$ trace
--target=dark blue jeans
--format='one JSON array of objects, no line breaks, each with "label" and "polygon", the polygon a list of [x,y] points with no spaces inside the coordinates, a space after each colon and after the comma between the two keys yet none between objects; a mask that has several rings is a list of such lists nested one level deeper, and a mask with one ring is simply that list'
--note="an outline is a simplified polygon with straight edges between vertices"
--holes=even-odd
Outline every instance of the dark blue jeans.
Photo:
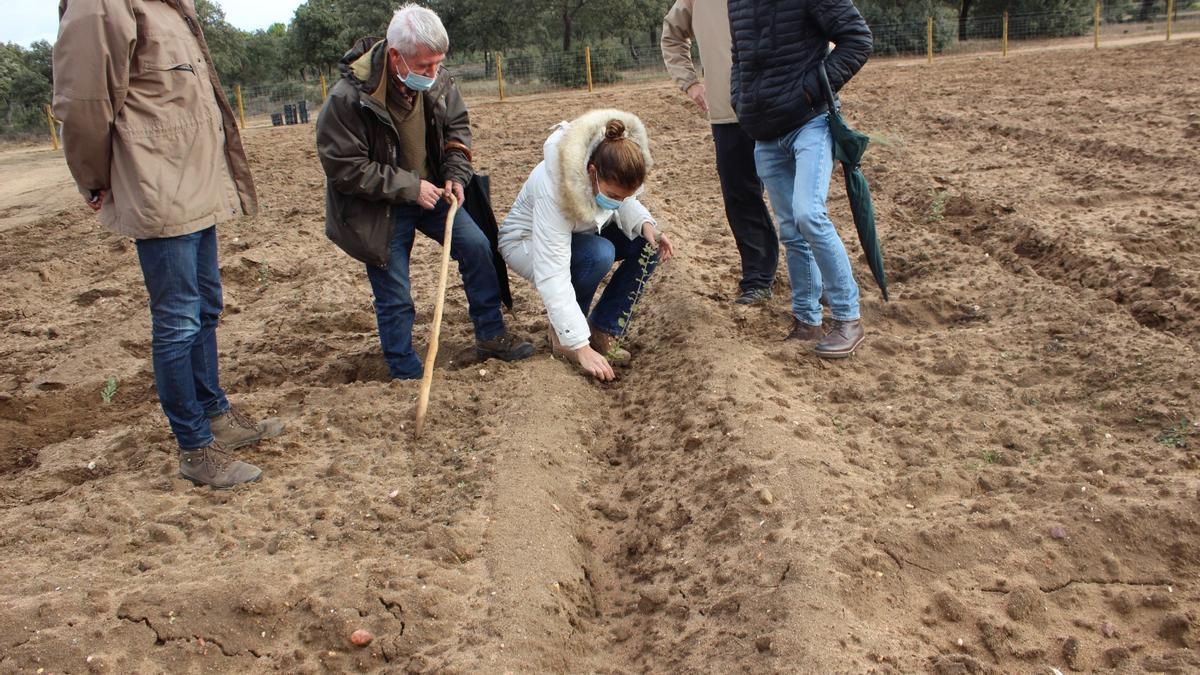
[{"label": "dark blue jeans", "polygon": [[221,283],[217,257],[216,226],[198,232],[178,237],[138,240],[136,246],[148,294],[152,321],[152,357],[156,387],[160,402],[181,450],[207,447],[213,440],[209,419],[228,411],[229,404],[218,380],[216,329],[223,306]]},{"label": "dark blue jeans", "polygon": [[[588,315],[592,300],[601,282],[615,261],[621,261],[604,290],[589,318],[593,326],[609,334],[619,336],[626,331],[620,320],[628,315],[638,298],[638,281],[642,274],[640,256],[648,242],[640,236],[630,241],[615,224],[608,224],[599,234],[583,233],[573,235],[571,251],[571,281],[576,293],[576,299],[584,315]],[[646,271],[651,274],[658,264],[658,255],[653,254]]]},{"label": "dark blue jeans", "polygon": [[[440,201],[433,210],[425,210],[415,205],[398,206],[394,208],[396,223],[390,246],[390,257],[388,267],[367,266],[367,272],[375,297],[375,309],[383,353],[393,379],[419,379],[423,373],[422,363],[412,346],[412,329],[415,318],[409,275],[411,251],[417,231],[442,244],[446,216],[449,206],[445,201]],[[465,211],[461,209],[456,212],[452,230],[451,257],[458,263],[477,340],[493,339],[505,333],[498,282],[490,245],[485,235]]]}]

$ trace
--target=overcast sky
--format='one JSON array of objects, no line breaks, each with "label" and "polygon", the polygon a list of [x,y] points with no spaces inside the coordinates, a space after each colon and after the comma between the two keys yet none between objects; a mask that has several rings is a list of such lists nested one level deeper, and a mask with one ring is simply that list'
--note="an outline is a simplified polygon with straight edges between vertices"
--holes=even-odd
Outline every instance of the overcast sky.
[{"label": "overcast sky", "polygon": [[[0,42],[14,42],[26,47],[34,41],[43,40],[54,43],[57,33],[57,3],[52,0],[0,0]],[[233,25],[247,31],[265,28],[274,23],[288,23],[302,0],[224,0],[221,4],[225,11],[227,20]]]}]

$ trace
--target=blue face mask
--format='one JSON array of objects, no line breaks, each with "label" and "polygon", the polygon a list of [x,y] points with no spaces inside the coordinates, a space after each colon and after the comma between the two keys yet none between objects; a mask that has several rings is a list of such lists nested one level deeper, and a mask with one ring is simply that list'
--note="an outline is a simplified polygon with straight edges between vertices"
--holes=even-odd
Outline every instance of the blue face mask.
[{"label": "blue face mask", "polygon": [[609,210],[618,210],[623,204],[625,200],[617,200],[607,196],[600,190],[597,177],[596,182],[596,189],[595,202],[600,209]]},{"label": "blue face mask", "polygon": [[401,60],[409,71],[407,78],[397,76],[404,85],[410,89],[417,92],[424,92],[430,90],[436,81],[436,76],[432,78],[415,73],[408,64],[402,55]]}]

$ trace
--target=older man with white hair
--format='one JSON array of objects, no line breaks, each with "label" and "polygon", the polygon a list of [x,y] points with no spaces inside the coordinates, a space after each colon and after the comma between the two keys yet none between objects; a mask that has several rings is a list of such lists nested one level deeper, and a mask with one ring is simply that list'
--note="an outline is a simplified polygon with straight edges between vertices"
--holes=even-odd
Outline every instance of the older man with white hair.
[{"label": "older man with white hair", "polygon": [[[461,203],[465,187],[472,178],[471,133],[467,109],[454,81],[443,65],[450,39],[435,12],[411,3],[398,9],[389,26],[386,40],[362,39],[340,62],[342,77],[334,86],[317,122],[317,148],[327,179],[326,235],[344,251],[364,264],[375,296],[375,308],[383,353],[393,379],[418,379],[424,370],[410,339],[415,315],[409,279],[409,257],[417,230],[441,244],[451,194]],[[453,223],[451,254],[458,264],[474,325],[477,357],[517,360],[533,355],[533,345],[507,332],[502,315],[499,285],[489,240],[465,210],[459,209]]]}]

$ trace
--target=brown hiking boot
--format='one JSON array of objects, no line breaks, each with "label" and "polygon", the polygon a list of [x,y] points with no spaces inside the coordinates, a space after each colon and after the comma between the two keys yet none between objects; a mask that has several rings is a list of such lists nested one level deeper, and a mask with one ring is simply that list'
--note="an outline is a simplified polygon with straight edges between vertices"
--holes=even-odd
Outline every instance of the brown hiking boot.
[{"label": "brown hiking boot", "polygon": [[845,321],[833,320],[831,329],[824,338],[819,341],[814,350],[818,357],[829,359],[849,357],[866,336],[861,320]]},{"label": "brown hiking boot", "polygon": [[262,472],[258,467],[232,458],[215,439],[208,447],[191,450],[180,450],[180,474],[197,485],[206,485],[216,489],[228,489],[241,484],[255,482],[261,478]]},{"label": "brown hiking boot", "polygon": [[284,427],[282,421],[277,418],[269,418],[259,422],[255,422],[232,406],[227,412],[210,419],[210,425],[214,438],[227,450],[233,450],[266,439],[277,437],[283,433]]},{"label": "brown hiking boot", "polygon": [[591,330],[590,345],[593,350],[606,357],[613,366],[628,366],[631,359],[630,352],[621,347],[619,338],[592,326]]},{"label": "brown hiking boot", "polygon": [[816,343],[826,336],[822,325],[810,325],[793,318],[793,325],[788,335],[786,336],[785,341],[811,342]]},{"label": "brown hiking boot", "polygon": [[496,358],[506,361],[516,361],[530,357],[534,352],[534,348],[531,342],[519,338],[508,332],[490,340],[476,340],[476,354],[478,359],[482,361],[492,358]]}]

